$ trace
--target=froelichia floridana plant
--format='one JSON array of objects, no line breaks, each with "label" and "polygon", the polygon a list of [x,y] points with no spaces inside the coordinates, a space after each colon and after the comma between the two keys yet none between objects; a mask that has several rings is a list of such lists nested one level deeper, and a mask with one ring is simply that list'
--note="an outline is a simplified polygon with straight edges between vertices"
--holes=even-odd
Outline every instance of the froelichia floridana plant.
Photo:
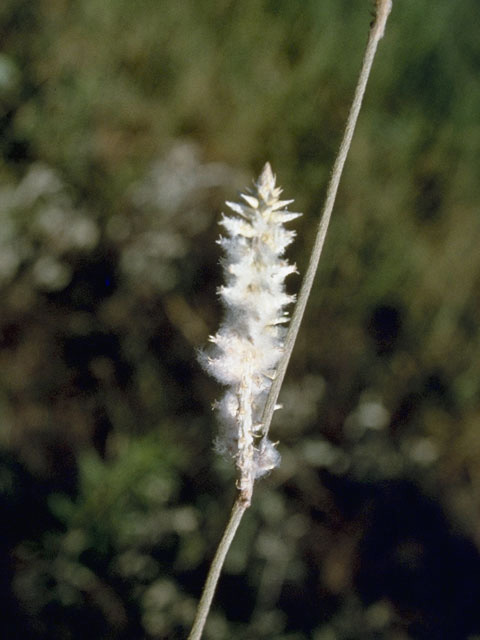
[{"label": "froelichia floridana plant", "polygon": [[309,297],[323,248],[342,173],[351,143],[378,44],[384,33],[386,23],[392,7],[392,0],[375,0],[375,17],[371,24],[368,41],[343,137],[333,167],[309,262],[287,332],[283,324],[288,320],[286,308],[294,299],[285,292],[284,279],[296,269],[281,257],[295,235],[282,225],[299,215],[285,209],[291,201],[282,201],[271,168],[267,163],[253,191],[242,195],[243,204],[227,203],[236,216],[224,217],[221,222],[228,236],[219,240],[225,253],[223,265],[227,283],[219,290],[225,309],[225,318],[217,334],[211,338],[213,349],[200,357],[204,365],[228,390],[217,405],[222,427],[216,448],[233,456],[238,470],[238,494],[229,520],[212,562],[188,640],[200,640],[225,559],[244,513],[250,504],[255,480],[280,462],[280,456],[267,436],[283,380]]},{"label": "froelichia floridana plant", "polygon": [[262,421],[263,409],[283,350],[289,316],[286,307],[296,299],[285,292],[285,278],[297,268],[282,257],[286,248],[293,240],[295,232],[283,226],[300,215],[285,209],[293,200],[280,200],[282,190],[275,186],[275,177],[268,162],[253,189],[241,195],[242,203],[226,202],[235,215],[224,215],[220,223],[227,233],[218,240],[225,254],[222,262],[226,283],[217,290],[225,308],[225,317],[217,333],[209,338],[214,347],[200,354],[200,359],[205,369],[227,388],[223,398],[215,403],[220,423],[220,433],[216,440],[216,449],[223,454],[230,455],[235,461],[239,474],[237,486],[245,502],[250,503],[254,480],[280,464],[280,455],[264,431]]}]

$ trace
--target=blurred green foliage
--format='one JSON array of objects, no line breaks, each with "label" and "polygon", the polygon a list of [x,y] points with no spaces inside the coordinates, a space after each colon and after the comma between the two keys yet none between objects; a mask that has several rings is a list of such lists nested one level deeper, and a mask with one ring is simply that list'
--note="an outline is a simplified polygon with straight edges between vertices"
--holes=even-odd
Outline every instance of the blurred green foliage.
[{"label": "blurred green foliage", "polygon": [[[215,427],[210,406],[218,391],[195,364],[195,351],[219,323],[217,221],[224,201],[249,182],[269,159],[295,209],[304,212],[291,253],[303,273],[326,184],[351,98],[370,19],[368,0],[220,0],[138,1],[4,0],[0,8],[0,504],[5,515],[0,554],[3,636],[42,639],[186,637],[200,589],[234,494],[233,469],[210,451]],[[470,639],[480,636],[478,526],[480,467],[479,199],[480,111],[478,8],[476,0],[396,1],[378,56],[340,191],[320,272],[282,395],[283,408],[273,427],[284,460],[281,468],[258,485],[254,503],[230,552],[205,639],[346,640]]]}]

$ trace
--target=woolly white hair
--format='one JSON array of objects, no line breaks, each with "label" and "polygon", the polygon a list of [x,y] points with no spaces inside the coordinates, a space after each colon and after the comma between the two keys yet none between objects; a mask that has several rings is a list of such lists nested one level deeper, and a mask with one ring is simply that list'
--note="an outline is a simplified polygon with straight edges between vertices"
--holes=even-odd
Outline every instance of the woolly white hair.
[{"label": "woolly white hair", "polygon": [[296,271],[296,267],[282,258],[286,248],[294,240],[295,232],[285,228],[284,224],[302,215],[288,211],[287,206],[294,200],[280,200],[281,189],[275,186],[275,177],[268,162],[253,188],[241,196],[243,203],[226,202],[227,206],[237,215],[223,216],[220,223],[226,231],[227,237],[220,237],[218,241],[225,254],[222,263],[226,283],[218,289],[225,311],[224,319],[217,333],[209,338],[214,347],[200,354],[200,360],[205,369],[221,383],[228,387],[222,399],[215,404],[220,420],[220,433],[216,440],[217,451],[234,457],[240,475],[238,486],[249,501],[254,480],[280,464],[280,454],[264,434],[261,418],[267,395],[283,350],[283,342],[289,317],[284,308],[296,299],[286,293],[284,282],[287,275]]}]

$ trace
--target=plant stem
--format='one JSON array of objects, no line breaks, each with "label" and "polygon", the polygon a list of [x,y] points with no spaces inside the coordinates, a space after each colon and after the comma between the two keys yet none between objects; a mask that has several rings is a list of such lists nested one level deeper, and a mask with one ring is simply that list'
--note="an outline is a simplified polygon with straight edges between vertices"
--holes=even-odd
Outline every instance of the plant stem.
[{"label": "plant stem", "polygon": [[[370,29],[370,33],[353,99],[339,151],[334,164],[319,225],[306,274],[303,281],[284,345],[284,354],[278,368],[267,399],[262,418],[264,436],[268,433],[280,390],[302,320],[318,266],[344,166],[350,147],[378,43],[383,36],[385,27],[392,5],[392,0],[376,0],[376,15]],[[250,503],[250,498],[240,492],[233,506],[231,515],[211,565],[188,640],[200,640],[225,559],[242,518]]]},{"label": "plant stem", "polygon": [[378,43],[383,36],[386,22],[392,6],[391,0],[376,0],[376,15],[371,27],[368,41],[363,60],[362,65],[339,151],[334,164],[327,190],[326,197],[308,267],[303,280],[284,344],[284,354],[277,368],[276,375],[269,392],[262,417],[263,433],[267,436],[282,384],[299,330],[321,256],[331,216],[344,166],[350,147]]},{"label": "plant stem", "polygon": [[230,517],[210,567],[206,582],[197,609],[193,625],[188,640],[200,640],[215,591],[223,566],[226,556],[233,540],[244,513],[248,507],[248,503],[239,495],[234,503]]}]

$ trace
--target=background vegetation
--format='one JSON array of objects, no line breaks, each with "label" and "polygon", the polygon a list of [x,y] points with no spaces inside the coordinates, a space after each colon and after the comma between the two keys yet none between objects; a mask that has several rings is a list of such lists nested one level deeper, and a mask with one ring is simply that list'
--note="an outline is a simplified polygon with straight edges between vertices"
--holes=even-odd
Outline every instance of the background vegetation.
[{"label": "background vegetation", "polygon": [[[217,221],[225,199],[233,199],[269,159],[295,209],[304,212],[290,256],[303,273],[325,187],[351,97],[367,33],[370,5],[367,0],[111,0],[3,0],[0,7],[0,372],[1,636],[45,640],[185,638],[209,562],[233,500],[233,469],[210,450],[216,427],[209,405],[220,392],[195,363],[195,350],[219,324]],[[229,557],[205,638],[209,639],[334,640],[473,640],[480,637],[480,423],[479,241],[480,67],[478,0],[397,0],[373,75],[340,192],[318,280],[285,385],[272,436],[281,440],[282,467],[261,483]]]}]

